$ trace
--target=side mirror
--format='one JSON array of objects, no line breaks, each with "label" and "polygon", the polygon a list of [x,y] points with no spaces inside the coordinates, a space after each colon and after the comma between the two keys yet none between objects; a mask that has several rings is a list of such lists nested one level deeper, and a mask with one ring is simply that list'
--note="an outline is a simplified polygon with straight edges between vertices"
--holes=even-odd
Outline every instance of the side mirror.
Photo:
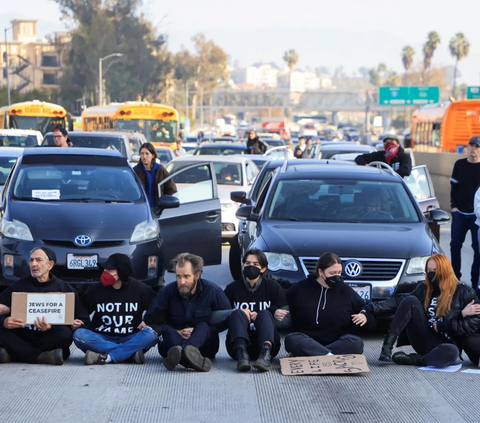
[{"label": "side mirror", "polygon": [[251,205],[251,200],[247,198],[247,193],[243,191],[234,191],[230,193],[230,197],[232,201],[248,205]]},{"label": "side mirror", "polygon": [[138,154],[133,154],[131,160],[133,162],[139,162],[140,160],[140,155]]},{"label": "side mirror", "polygon": [[177,208],[180,206],[180,202],[178,198],[170,195],[163,195],[159,197],[158,205],[158,209],[162,210],[167,209]]},{"label": "side mirror", "polygon": [[246,220],[259,222],[259,217],[258,215],[253,213],[253,206],[249,205],[239,207],[236,212],[236,217],[241,220]]},{"label": "side mirror", "polygon": [[434,223],[439,224],[439,225],[444,224],[450,221],[450,217],[447,212],[444,211],[439,209],[434,209],[429,211],[429,217],[427,221],[430,223]]}]

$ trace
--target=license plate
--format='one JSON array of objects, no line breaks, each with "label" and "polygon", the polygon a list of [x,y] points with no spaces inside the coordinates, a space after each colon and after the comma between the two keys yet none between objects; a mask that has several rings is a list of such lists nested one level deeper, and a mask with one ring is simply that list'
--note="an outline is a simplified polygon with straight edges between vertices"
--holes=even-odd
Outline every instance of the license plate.
[{"label": "license plate", "polygon": [[371,284],[351,283],[347,283],[360,297],[366,301],[371,301],[372,293],[372,288]]},{"label": "license plate", "polygon": [[67,268],[74,270],[81,270],[86,269],[97,268],[98,259],[98,255],[81,255],[83,256],[72,254],[67,254]]}]

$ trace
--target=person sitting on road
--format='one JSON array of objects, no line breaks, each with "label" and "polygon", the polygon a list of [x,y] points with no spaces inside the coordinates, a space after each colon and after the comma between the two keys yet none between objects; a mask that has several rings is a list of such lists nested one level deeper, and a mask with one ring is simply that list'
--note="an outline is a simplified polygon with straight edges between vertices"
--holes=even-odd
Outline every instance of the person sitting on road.
[{"label": "person sitting on road", "polygon": [[248,137],[246,151],[247,149],[247,154],[254,154],[261,155],[265,154],[268,148],[268,145],[259,138],[254,130],[251,130]]},{"label": "person sitting on road", "polygon": [[287,291],[287,298],[295,332],[288,335],[285,340],[285,349],[293,356],[316,356],[332,354],[362,354],[364,346],[363,340],[359,336],[352,334],[358,326],[373,329],[376,325],[376,319],[367,310],[363,309],[365,302],[351,287],[344,283],[341,276],[342,270],[342,261],[335,253],[324,253],[316,263],[314,274],[295,284]]},{"label": "person sitting on road", "polygon": [[398,136],[394,135],[389,135],[383,140],[384,150],[360,155],[355,158],[356,165],[367,165],[372,162],[377,161],[386,163],[392,167],[402,178],[410,175],[412,170],[412,163],[410,155],[406,153],[400,145]]},{"label": "person sitting on road", "polygon": [[[375,315],[395,313],[389,329],[385,336],[379,360],[384,361],[392,361],[400,365],[431,366],[442,368],[454,364],[459,356],[459,347],[464,349],[472,360],[477,364],[480,352],[480,336],[472,336],[480,327],[480,317],[474,314],[478,307],[471,307],[479,302],[473,289],[460,283],[456,277],[448,257],[442,254],[434,254],[427,261],[425,267],[426,278],[424,283],[420,283],[408,297],[395,297],[379,302],[372,302],[366,305],[363,309]],[[393,346],[398,339],[397,347],[410,344],[416,352],[408,355],[401,351],[392,355]]]},{"label": "person sitting on road", "polygon": [[203,261],[201,257],[187,253],[182,253],[175,257],[172,261],[177,281],[166,285],[158,294],[151,304],[144,317],[145,323],[153,328],[164,340],[158,344],[159,353],[163,356],[163,365],[169,370],[173,370],[180,364],[187,368],[207,373],[211,367],[211,361],[219,350],[219,327],[209,323],[214,310],[231,310],[230,304],[222,289],[215,284],[202,278]]},{"label": "person sitting on road", "polygon": [[294,157],[298,159],[305,159],[310,157],[310,152],[308,148],[307,147],[306,142],[304,137],[299,137],[299,142],[294,151]]},{"label": "person sitting on road", "polygon": [[147,285],[131,277],[132,271],[132,263],[129,257],[124,254],[117,253],[110,256],[105,263],[99,265],[103,270],[100,282],[92,286],[81,298],[88,312],[93,313],[90,329],[80,328],[74,332],[73,339],[76,346],[86,353],[85,358],[85,365],[119,363],[128,360],[138,364],[144,364],[144,353],[153,346],[157,344],[158,336],[156,332],[145,324],[142,319],[143,313],[148,307],[155,296],[153,289]]},{"label": "person sitting on road", "polygon": [[[56,262],[56,255],[51,249],[44,247],[35,247],[30,254],[30,271],[31,275],[20,279],[9,286],[0,294],[0,363],[7,363],[11,361],[31,363],[62,365],[69,356],[73,330],[89,322],[89,317],[76,290],[67,283],[54,276],[51,271]],[[75,293],[74,307],[75,319],[72,326],[64,325],[51,325],[48,321],[48,317],[37,318],[33,324],[27,324],[22,320],[11,316],[12,296],[13,292],[44,293]]]},{"label": "person sitting on road", "polygon": [[253,249],[246,252],[243,258],[243,278],[231,283],[225,288],[225,293],[230,302],[231,306],[235,309],[230,316],[226,344],[228,354],[237,361],[237,370],[241,372],[247,371],[251,369],[250,358],[255,360],[252,364],[255,369],[262,371],[270,370],[271,359],[278,354],[280,347],[280,336],[275,326],[277,322],[287,327],[289,313],[285,294],[279,283],[265,276],[268,265],[267,257],[261,250]]}]

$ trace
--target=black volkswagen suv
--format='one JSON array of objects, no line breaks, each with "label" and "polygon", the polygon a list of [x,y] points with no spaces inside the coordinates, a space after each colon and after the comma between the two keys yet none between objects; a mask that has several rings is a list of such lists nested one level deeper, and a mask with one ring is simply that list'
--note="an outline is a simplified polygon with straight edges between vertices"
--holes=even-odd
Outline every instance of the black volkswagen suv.
[{"label": "black volkswagen suv", "polygon": [[[268,257],[270,274],[295,282],[304,278],[313,271],[318,257],[325,252],[334,252],[344,260],[344,279],[366,300],[379,300],[412,290],[413,286],[424,279],[424,267],[427,257],[441,250],[418,204],[404,181],[393,170],[370,167],[335,165],[298,165],[285,163],[281,168],[277,168],[266,182],[254,205],[246,205],[238,209],[236,216],[247,221],[237,238],[240,250],[236,260],[249,248],[258,248],[264,251]],[[448,221],[448,215],[440,210],[431,210],[429,219],[438,223]],[[236,193],[237,201],[242,201],[242,194]]]}]

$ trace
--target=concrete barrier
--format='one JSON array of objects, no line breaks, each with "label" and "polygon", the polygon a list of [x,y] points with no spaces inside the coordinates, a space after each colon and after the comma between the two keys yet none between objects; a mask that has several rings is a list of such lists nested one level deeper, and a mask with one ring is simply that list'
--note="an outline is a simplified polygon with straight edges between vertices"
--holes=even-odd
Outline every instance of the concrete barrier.
[{"label": "concrete barrier", "polygon": [[450,203],[450,180],[454,165],[456,161],[462,158],[466,158],[466,154],[446,153],[437,153],[415,152],[414,150],[416,165],[426,165],[432,178],[436,196],[440,204],[440,208],[448,212],[451,210]]}]

